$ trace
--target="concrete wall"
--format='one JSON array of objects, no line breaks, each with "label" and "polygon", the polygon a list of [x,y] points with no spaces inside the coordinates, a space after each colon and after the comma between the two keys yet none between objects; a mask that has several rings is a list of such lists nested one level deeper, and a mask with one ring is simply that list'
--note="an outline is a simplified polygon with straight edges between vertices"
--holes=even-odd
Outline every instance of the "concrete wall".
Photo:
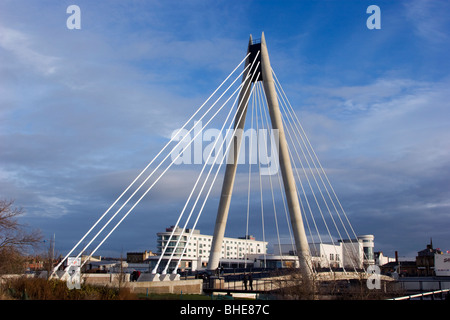
[{"label": "concrete wall", "polygon": [[202,294],[203,288],[203,279],[198,279],[196,280],[189,280],[167,281],[149,281],[133,282],[127,283],[127,287],[129,287],[132,292],[146,294],[148,289],[148,293],[155,293],[192,294]]},{"label": "concrete wall", "polygon": [[[180,294],[181,292],[184,294],[202,294],[203,286],[203,279],[189,280],[161,281],[146,281],[130,282],[130,274],[124,274],[126,280],[121,283],[125,287],[130,288],[132,292],[146,294],[148,289],[148,293],[169,293]],[[82,274],[82,281],[87,284],[98,285],[103,285],[117,287],[119,284],[119,274]]]},{"label": "concrete wall", "polygon": [[[109,285],[113,285],[119,284],[120,275],[118,274],[99,274],[93,273],[91,274],[82,274],[81,279],[82,282],[88,284]],[[123,274],[122,282],[127,283],[129,283],[130,279],[130,274]]]}]

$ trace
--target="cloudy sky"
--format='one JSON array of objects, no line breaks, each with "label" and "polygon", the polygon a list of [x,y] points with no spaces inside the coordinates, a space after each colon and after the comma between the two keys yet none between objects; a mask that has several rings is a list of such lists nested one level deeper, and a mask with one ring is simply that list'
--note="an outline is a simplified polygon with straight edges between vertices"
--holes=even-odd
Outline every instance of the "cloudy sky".
[{"label": "cloudy sky", "polygon": [[[357,234],[375,234],[375,250],[393,256],[396,249],[401,257],[412,257],[432,239],[435,247],[450,251],[450,67],[449,52],[450,4],[445,1],[188,1],[46,1],[2,0],[0,4],[0,197],[15,200],[15,205],[24,208],[23,222],[41,229],[46,239],[56,236],[56,250],[64,256],[166,143],[171,132],[180,127],[245,56],[249,35],[259,38],[264,30],[273,68],[304,127]],[[169,174],[154,193],[134,210],[97,252],[103,255],[125,255],[127,251],[156,250],[156,233],[175,223],[200,167],[186,167]],[[234,196],[227,235],[241,236],[247,192]],[[217,205],[212,198],[198,225],[203,234],[212,234]],[[67,6],[77,4],[81,10],[81,30],[71,30],[66,27]],[[381,30],[368,30],[366,8],[373,3],[381,8]],[[245,191],[245,179],[238,176],[236,189]]]}]

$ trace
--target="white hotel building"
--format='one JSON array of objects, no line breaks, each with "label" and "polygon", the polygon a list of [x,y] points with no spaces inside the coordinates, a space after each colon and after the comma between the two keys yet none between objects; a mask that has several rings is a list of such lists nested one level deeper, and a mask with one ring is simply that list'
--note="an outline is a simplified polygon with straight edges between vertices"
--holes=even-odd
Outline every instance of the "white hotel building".
[{"label": "white hotel building", "polygon": [[[164,232],[157,233],[157,256],[150,258],[150,270],[152,270],[156,264],[168,242],[167,250],[165,250],[163,259],[158,269],[159,271],[165,268],[166,263],[174,251],[173,257],[168,271],[172,271],[184,250],[180,265],[176,268],[183,270],[196,270],[206,268],[209,258],[213,236],[201,234],[199,230],[186,229],[183,233],[181,228],[172,226]],[[252,266],[256,258],[267,253],[267,242],[259,241],[251,236],[239,238],[230,238],[226,237],[223,239],[220,265],[226,268],[229,267],[235,268]],[[192,235],[188,243],[188,238],[192,231]],[[179,239],[178,247],[176,245]],[[173,231],[172,239],[170,238]]]},{"label": "white hotel building", "polygon": [[[174,251],[168,272],[171,272],[180,259],[180,255],[184,252],[181,262],[176,268],[182,271],[187,270],[194,271],[207,268],[213,236],[201,234],[199,230],[186,229],[183,233],[181,228],[172,226],[164,232],[157,233],[157,249],[156,256],[149,257],[149,267],[152,271],[168,243],[168,245],[158,268],[159,273],[165,268],[168,260]],[[267,242],[258,241],[252,236],[238,238],[223,238],[222,249],[219,265],[226,268],[261,267],[275,268],[298,267],[298,258],[293,245],[282,244],[273,246],[273,254],[267,254]],[[374,235],[363,235],[353,239],[345,239],[333,243],[309,244],[312,261],[314,268],[360,268],[375,263],[373,250],[374,246]],[[187,241],[191,233],[191,239]]]}]

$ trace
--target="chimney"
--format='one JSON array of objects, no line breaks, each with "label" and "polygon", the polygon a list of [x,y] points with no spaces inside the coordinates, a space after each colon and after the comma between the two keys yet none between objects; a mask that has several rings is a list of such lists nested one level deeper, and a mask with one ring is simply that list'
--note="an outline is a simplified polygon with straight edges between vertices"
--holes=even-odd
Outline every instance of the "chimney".
[{"label": "chimney", "polygon": [[395,261],[398,265],[398,251],[395,251]]}]

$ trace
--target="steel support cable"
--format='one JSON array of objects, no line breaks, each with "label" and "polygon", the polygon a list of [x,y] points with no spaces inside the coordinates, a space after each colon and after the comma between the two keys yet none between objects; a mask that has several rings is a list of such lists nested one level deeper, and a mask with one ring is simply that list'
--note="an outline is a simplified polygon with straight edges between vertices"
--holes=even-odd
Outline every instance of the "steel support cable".
[{"label": "steel support cable", "polygon": [[[162,272],[162,274],[166,274],[170,264],[177,249],[181,240],[182,235],[186,229],[188,223],[189,223],[191,216],[200,197],[202,193],[205,184],[204,184],[199,192],[196,200],[193,205],[189,215],[185,222],[184,226],[181,230],[180,236],[179,236],[172,252],[166,264],[166,266]],[[190,195],[185,205],[181,214],[180,215],[180,219],[183,214],[186,208],[200,179],[202,176],[204,170],[208,164],[208,162],[215,150],[218,140],[216,139],[213,147],[212,147],[207,159],[199,175]],[[233,110],[231,107],[227,116],[221,129],[220,130],[221,134]],[[163,252],[160,257],[159,262],[162,258],[163,257],[171,239],[169,238]],[[152,272],[152,273],[156,273],[158,266],[157,264]],[[208,180],[210,171],[209,172],[205,179],[205,183]],[[233,123],[234,122],[230,121],[230,128]],[[211,165],[211,169],[214,165],[215,161]],[[176,226],[172,232],[171,237],[176,227]],[[186,246],[188,245],[188,241],[185,245]],[[222,141],[223,146],[224,141]]]},{"label": "steel support cable", "polygon": [[[114,227],[94,250],[90,255],[89,259],[118,226],[129,214],[135,207],[145,196],[161,178],[165,173],[174,163],[186,149],[195,139],[201,132],[200,130],[194,137],[183,149],[169,165],[153,183],[144,193],[137,201]],[[206,127],[214,118],[220,111],[232,96],[239,90],[242,85],[242,83],[234,92],[230,97],[216,112],[208,121],[202,128],[202,129]],[[87,259],[82,265],[89,260]],[[158,166],[154,171],[158,170]],[[163,161],[171,154],[169,154]],[[163,163],[161,161],[160,165]],[[202,116],[201,120],[204,117]],[[183,138],[180,142],[184,139]]]},{"label": "steel support cable", "polygon": [[[211,157],[215,150],[217,144],[219,140],[216,139],[212,148],[197,180],[181,214],[180,217],[182,216],[188,204],[199,181],[203,174],[203,172],[207,165]],[[208,180],[213,166],[216,161],[214,161],[211,165],[210,171],[208,173],[205,179],[205,181],[201,189],[198,194],[196,201],[195,201],[188,217],[185,222],[185,224],[181,232],[183,233],[187,226],[189,222],[193,212],[202,193],[207,180]],[[166,274],[170,264],[177,249],[178,249],[179,243],[181,239],[181,233],[178,239],[174,248],[164,270],[163,270],[162,274]],[[233,110],[233,107],[231,107],[229,112],[219,132],[222,133]],[[232,106],[234,106],[239,96],[237,96]],[[235,119],[239,108],[237,108],[236,113],[232,120]],[[231,127],[233,123],[231,120],[228,131]],[[164,256],[165,250],[161,255],[160,260]],[[152,273],[156,270],[158,266],[156,266]],[[225,141],[223,140],[221,148]],[[166,242],[169,243],[170,239]],[[173,236],[173,230],[172,233]]]},{"label": "steel support cable", "polygon": [[[287,97],[273,70],[272,71],[274,76],[276,80],[277,86],[276,86],[283,100],[286,99],[287,103],[285,101],[286,109],[292,118],[298,133],[301,137],[303,142],[314,165],[318,173],[320,179],[322,183],[338,217],[341,223],[348,238],[350,239],[350,235],[349,235],[345,224],[342,220],[338,210],[332,197],[331,196],[319,170],[318,169],[320,168],[329,186],[333,192],[336,199],[350,227],[353,229],[337,196],[314,150],[306,134]],[[338,228],[335,223],[335,225],[341,240],[343,240]],[[354,247],[352,245],[353,254],[356,254]],[[308,146],[303,138],[304,136],[308,144]],[[300,127],[304,135],[300,132],[299,127]],[[309,150],[314,154],[314,157],[312,156]],[[314,158],[315,158],[318,165],[315,164]],[[344,245],[345,249],[347,253],[347,247]],[[355,235],[357,240],[356,233]]]},{"label": "steel support cable", "polygon": [[[285,195],[282,190],[284,190],[282,185],[281,176],[281,172],[279,169],[277,173],[280,191],[282,196],[281,196],[283,203],[287,226],[289,233],[290,238],[292,247],[292,250],[295,251],[295,247],[290,222],[289,223],[288,211],[286,203]],[[264,88],[261,84],[260,86],[262,91],[262,93],[265,99],[263,100],[266,102],[266,106],[268,106],[267,99],[265,95]],[[269,127],[268,122],[267,109],[263,108],[264,111],[267,124],[267,127]],[[281,254],[281,247],[280,249],[280,256]],[[280,165],[278,162],[278,166]]]},{"label": "steel support cable", "polygon": [[[284,97],[286,98],[287,104],[292,111],[297,122],[300,128],[304,134],[305,138],[309,145],[320,168],[330,187],[335,198],[339,205],[341,210],[347,221],[355,237],[357,238],[356,234],[353,229],[349,220],[345,212],[339,199],[336,194],[332,185],[329,180],[327,175],[322,166],[308,138],[304,132],[304,130],[298,118],[293,110],[293,108],[288,99],[281,85],[276,77],[276,76],[272,69],[275,78],[278,83],[280,88],[283,93]],[[351,237],[347,234],[349,238]]]},{"label": "steel support cable", "polygon": [[[292,146],[299,162],[301,168],[311,191],[311,192],[326,228],[331,241],[333,241],[328,225],[325,219],[320,205],[310,181],[308,173],[307,173],[297,149],[296,145],[292,136],[290,130],[285,130],[288,134]],[[312,208],[311,207],[299,173],[296,164],[295,167],[296,174],[309,209],[310,214],[316,228],[316,230],[321,246],[323,243],[322,238],[318,230],[316,222],[314,217]],[[292,125],[289,118],[284,115],[285,121],[292,129]],[[296,162],[291,151],[289,149],[289,153],[293,163],[295,164]],[[310,231],[311,236],[313,241],[312,231]],[[306,220],[308,224],[308,219],[306,219]]]},{"label": "steel support cable", "polygon": [[[295,169],[298,180],[306,203],[308,207],[308,210],[315,228],[319,241],[319,245],[323,246],[322,236],[319,231],[311,206],[301,179],[298,170],[297,166],[295,165]],[[286,127],[286,132],[287,132],[292,145],[296,153],[300,163],[300,167],[301,167],[305,176],[320,213],[321,213],[323,219],[329,235],[331,239],[331,235],[328,228],[323,216],[321,209],[314,192],[311,186],[309,179],[302,162],[299,156],[293,140],[292,135],[288,127]],[[298,198],[299,196],[301,206],[304,211],[304,215],[306,222],[311,238],[312,244],[316,253],[320,252],[318,251],[316,246],[316,242],[312,233],[308,219],[303,204],[299,190],[297,190]],[[295,158],[289,149],[289,153],[292,163],[296,164]],[[282,114],[285,119],[285,123],[289,123],[289,120],[287,119],[285,114]],[[326,256],[326,259],[330,267],[331,265],[329,262],[328,256]],[[330,269],[331,272],[331,266]]]},{"label": "steel support cable", "polygon": [[[245,264],[244,262],[246,268],[247,266],[248,247],[249,225],[250,205],[251,183],[251,172],[252,164],[253,142],[253,134],[250,134],[249,155],[249,165],[248,182],[247,205],[246,222],[245,241],[244,258]],[[250,126],[251,130],[255,130],[253,129],[254,123],[254,114],[256,107],[255,108],[256,100],[256,94],[253,94],[252,97],[251,120],[251,124]]]},{"label": "steel support cable", "polygon": [[[196,123],[186,134],[172,149],[166,156],[159,164],[147,177],[133,193],[108,221],[97,233],[94,237],[83,249],[77,257],[81,255],[82,252],[88,248],[91,244],[99,235],[128,203],[144,185],[153,175],[159,168],[168,158],[172,153],[174,149],[178,147],[181,143],[196,126]],[[226,101],[216,112],[201,129],[195,136],[182,150],[179,154],[172,162],[170,165],[170,167],[177,158],[186,150],[199,134],[209,123],[217,114],[224,106],[228,101]],[[204,118],[224,95],[233,85],[242,74],[246,70],[244,69],[220,96],[209,108],[200,118],[199,122]],[[242,84],[234,91],[233,96],[242,85]],[[158,179],[161,178],[162,174]]]},{"label": "steel support cable", "polygon": [[[242,64],[250,54],[249,52],[247,55],[234,69],[218,87],[207,99],[196,111],[184,124],[180,129],[177,134],[172,137],[160,151],[147,165],[138,175],[128,186],[113,203],[101,216],[69,252],[60,262],[53,270],[52,275],[51,273],[50,278],[67,259],[70,255],[80,244],[92,231],[97,225],[127,192],[136,182],[153,163],[159,156],[168,146],[178,134],[194,117],[204,106],[216,93],[231,76]],[[80,256],[78,254],[77,258]]]},{"label": "steel support cable", "polygon": [[[332,186],[328,179],[326,174],[317,157],[312,146],[303,129],[300,122],[288,100],[287,97],[283,91],[283,95],[288,103],[285,102],[286,108],[292,118],[298,133],[302,138],[303,143],[307,149],[310,157],[313,162],[317,172],[332,204],[339,219],[349,239],[350,237],[343,221],[342,220],[334,202],[323,179],[305,142],[304,143],[303,135],[308,143],[311,150],[314,154],[317,162],[320,168],[327,180],[329,185],[333,191]],[[338,228],[333,218],[332,218],[339,236],[343,242],[342,237]],[[353,245],[351,247],[353,255],[358,256]],[[354,269],[356,272],[356,267],[354,263],[354,259],[349,259],[352,263]],[[331,213],[327,203],[322,195],[324,201],[327,207],[331,217]],[[346,245],[343,245],[344,250],[348,255],[348,249]],[[277,90],[283,90],[280,84],[278,83]],[[302,130],[303,136],[298,128],[296,121]],[[341,205],[341,208],[345,216],[345,212]],[[292,112],[289,111],[288,105],[289,105]],[[335,196],[338,201],[336,194]]]},{"label": "steel support cable", "polygon": [[[338,252],[332,236],[329,229],[324,217],[321,209],[316,199],[316,202],[320,212],[321,212],[322,218],[327,229],[329,236],[334,248],[334,249],[336,255],[340,254]],[[329,208],[324,198],[316,179],[314,179],[316,183],[316,185],[319,190],[319,192],[322,196],[322,198],[326,206],[331,217],[331,213]],[[342,237],[340,234],[339,229],[336,224],[333,218],[332,219],[332,220],[337,231],[342,241]],[[306,159],[306,156],[300,143],[297,138],[297,141],[297,142],[302,151],[303,155]],[[320,245],[323,246],[323,243],[319,233],[317,230],[320,242]],[[331,272],[331,264],[328,258],[328,256],[326,256]],[[291,130],[294,131],[292,124],[290,120],[288,120],[289,123],[291,127]],[[315,250],[317,250],[317,249],[314,242],[313,243]],[[311,166],[310,166],[308,161],[306,160],[308,164],[308,165],[311,170]],[[347,253],[347,249],[344,245],[344,249]],[[296,137],[298,136],[294,133],[292,134]],[[305,176],[308,175],[304,171]],[[314,192],[311,187],[311,190],[314,194]],[[314,173],[311,173],[313,176],[314,178]],[[344,266],[344,270],[345,272],[345,268]],[[294,144],[293,140],[292,143]]]},{"label": "steel support cable", "polygon": [[[332,203],[336,213],[337,213],[338,217],[345,230],[345,226],[334,203],[326,185],[314,160],[307,145],[306,144],[304,138],[303,140],[303,135],[306,139],[306,135],[301,134],[295,122],[295,120],[287,106],[285,107],[286,112],[293,120],[294,125],[297,130],[298,134],[300,136],[303,143],[313,164],[314,168],[318,174],[319,177],[331,203]],[[328,206],[324,196],[322,194],[322,198],[324,201],[331,216],[331,212]],[[343,240],[341,235],[340,234],[339,230],[337,230],[341,239],[342,240]],[[316,183],[317,187],[321,190],[318,183]],[[278,92],[280,92],[278,86],[277,88]],[[300,143],[297,138],[298,143],[301,147]],[[311,167],[308,161],[308,164],[311,170]],[[306,156],[303,152],[303,154],[306,159]],[[336,229],[338,229],[338,228],[335,223]],[[321,168],[322,170],[323,172],[323,168]],[[312,175],[315,176],[315,174]],[[348,232],[347,235],[348,237]]]},{"label": "steel support cable", "polygon": [[[167,244],[164,248],[155,268],[151,271],[154,275],[156,273],[160,263],[173,236],[176,228],[177,227],[186,208],[200,179],[207,164],[209,159],[209,156],[208,159],[205,163],[199,176],[196,182],[180,215],[177,221],[175,226],[172,231],[170,236],[167,242]],[[243,87],[244,83],[249,79],[255,60],[256,62],[256,57],[255,59],[250,66],[249,72],[244,80],[239,87]],[[230,108],[230,112],[228,113],[227,120],[230,114],[231,114],[232,108]],[[233,95],[225,102],[227,103],[235,93],[234,91]],[[211,151],[210,155],[211,155],[215,147],[211,149]],[[221,130],[222,131],[225,125],[226,121],[225,121],[223,126]],[[245,94],[247,92],[248,88],[248,86],[245,90]],[[167,271],[167,267],[166,266],[165,271]],[[215,146],[217,142],[217,140],[214,145]],[[178,241],[176,246],[177,247],[178,245]],[[236,101],[232,104],[234,105]],[[256,66],[255,71],[257,68]]]},{"label": "steel support cable", "polygon": [[[273,188],[272,177],[270,169],[268,173],[269,179],[269,183],[271,188],[271,192],[274,214],[276,231],[277,235],[278,244],[280,252],[281,262],[283,262],[281,245],[277,213],[274,193]],[[259,109],[260,109],[262,124],[265,119],[266,128],[269,133],[269,124],[268,120],[267,111],[264,104],[264,100],[262,96],[263,95],[265,96],[261,89],[261,85],[259,82],[257,93],[258,91],[259,103]],[[267,164],[269,164],[268,154],[268,141],[263,141],[266,146],[267,150],[266,156]],[[270,142],[272,148],[272,143],[276,142],[269,137]],[[276,154],[277,159],[279,154]],[[264,118],[262,117],[264,113]]]},{"label": "steel support cable", "polygon": [[[166,244],[163,249],[160,257],[155,267],[152,271],[153,275],[154,274],[156,273],[163,256],[165,255],[165,253],[174,234],[176,229],[178,226],[192,196],[193,195],[199,181],[202,176],[205,169],[208,164],[208,162],[212,153],[215,149],[216,144],[218,140],[217,139],[215,145],[214,143],[214,148],[211,149],[211,152],[204,164],[200,173],[196,181],[186,202],[183,208],[173,229]],[[225,124],[229,117],[231,113],[232,109],[231,107],[230,110],[226,119],[227,119],[224,123]],[[178,245],[178,241],[175,247],[175,249]],[[162,274],[165,274],[164,270]],[[223,130],[223,126],[221,130],[222,131]],[[179,240],[182,237],[180,236]]]},{"label": "steel support cable", "polygon": [[[305,219],[311,238],[313,239],[313,237],[311,229],[309,225],[309,222],[306,215],[306,210],[304,210],[303,204],[301,200],[301,196],[299,192],[298,188],[296,188],[297,192],[297,197],[298,195],[300,206],[301,204],[302,211],[301,211]],[[298,170],[296,166],[294,166],[300,184],[304,194],[305,194],[305,199],[307,202],[309,209],[310,214],[314,222],[315,223],[315,220],[308,200],[302,183],[300,177],[298,173]],[[291,160],[291,163],[295,164],[292,154],[289,148],[288,147],[289,156]],[[279,179],[280,187],[281,190],[281,179]],[[287,129],[288,129],[285,125],[287,131],[290,136],[290,132]],[[317,229],[317,225],[315,224],[316,225],[316,230],[318,233]],[[291,242],[292,240],[292,234],[291,236]],[[292,242],[292,246],[294,247],[294,245]],[[292,137],[289,138],[292,140]],[[287,210],[286,209],[286,214],[287,214]],[[283,118],[283,114],[281,114],[282,116]],[[289,223],[288,221],[288,225],[290,225]],[[320,235],[319,233],[319,237],[320,239]],[[263,90],[264,92],[264,87]],[[286,216],[287,219],[287,215]]]},{"label": "steel support cable", "polygon": [[[318,230],[317,224],[312,210],[304,188],[303,184],[299,175],[298,170],[299,169],[295,168],[296,174],[300,184],[306,204],[307,204],[308,210],[315,228],[317,236],[319,240],[319,245],[323,245],[323,242],[319,231]],[[297,194],[299,198],[300,205],[303,211],[303,215],[311,238],[312,245],[315,251],[315,253],[319,252],[317,249],[316,245],[316,241],[312,231],[311,228],[309,220],[307,216],[307,211],[304,206],[302,198],[299,190],[297,190]],[[291,152],[292,151],[289,151],[289,155],[292,163],[295,163],[295,160]],[[315,267],[313,266],[313,267],[315,271]],[[328,262],[328,258],[326,258],[327,260]]]},{"label": "steel support cable", "polygon": [[[259,140],[257,144],[258,166],[258,172],[260,189],[260,193],[261,211],[262,234],[263,238],[263,242],[265,242],[265,238],[264,217],[264,208],[262,180],[261,173],[260,152],[261,154]],[[255,116],[256,118],[256,131],[257,137],[259,137],[259,133],[258,114],[258,108],[256,108]],[[266,256],[264,253],[264,268],[266,268]]]},{"label": "steel support cable", "polygon": [[[228,145],[226,150],[223,155],[222,159],[218,167],[209,189],[205,197],[202,205],[197,215],[197,217],[188,238],[187,242],[188,244],[190,240],[193,232],[203,211],[205,205],[211,191],[214,185],[214,183],[217,177],[221,167],[227,155],[230,148],[233,143],[233,139],[230,139],[230,143]],[[181,260],[184,255],[187,246],[185,246],[177,264],[180,264]],[[242,112],[237,123],[241,123],[240,122],[245,112]],[[238,129],[236,127],[233,132],[233,137],[234,137]],[[237,160],[239,157],[240,150],[237,150]],[[211,172],[214,164],[212,164],[208,176]],[[248,105],[247,103],[244,107],[244,111],[245,111]],[[205,179],[204,185],[205,185],[208,179]],[[250,94],[252,94],[254,87],[251,90]],[[259,61],[258,64],[255,69],[257,69],[259,65]],[[256,80],[259,76],[258,72]],[[250,81],[250,87],[252,82]],[[252,77],[253,80],[254,73]]]},{"label": "steel support cable", "polygon": [[[279,169],[277,173],[280,191],[282,196],[280,197],[282,198],[285,215],[287,226],[289,233],[291,243],[293,252],[295,252],[295,246],[291,228],[291,224],[290,224],[288,211],[286,203],[285,195],[282,190],[284,190],[283,186],[282,185],[281,172]],[[264,88],[261,84],[261,89],[265,98],[264,100],[266,101],[266,105],[268,105],[266,96],[265,95]],[[267,116],[267,110],[265,109],[264,110],[266,119],[270,118]],[[267,122],[268,124],[268,120],[266,120]],[[280,253],[281,255],[281,250]]]},{"label": "steel support cable", "polygon": [[[286,112],[286,118],[293,131],[294,138],[296,138],[297,144],[301,150],[304,158],[314,180],[316,186],[326,207],[334,225],[339,235],[341,240],[343,240],[336,223],[331,213],[331,211],[321,189],[317,180],[315,176],[317,175],[314,173],[319,171],[315,167],[315,172],[313,172],[313,169],[298,138],[298,135],[294,131],[295,131],[291,121],[292,115]],[[334,248],[335,254],[338,254],[333,238],[327,226],[327,228],[332,243]],[[319,208],[325,223],[325,219],[322,213],[322,209]],[[297,152],[298,160],[301,161],[300,157]],[[294,147],[296,151],[296,149],[294,141],[292,141]],[[312,186],[310,190],[314,193]],[[320,206],[318,202],[316,202],[318,207]],[[285,108],[283,104],[282,104],[283,108]],[[301,137],[301,138],[303,142],[303,138]],[[306,170],[304,173],[306,174]],[[303,163],[302,166],[303,168]]]},{"label": "steel support cable", "polygon": [[[315,249],[315,246],[314,237],[310,226],[306,211],[304,207],[301,195],[299,191],[298,187],[296,187],[296,191],[299,202],[301,209],[301,213],[306,223],[307,228],[310,236],[313,242],[313,245]],[[305,194],[304,188],[299,175],[297,167],[295,165],[295,161],[289,148],[288,146],[288,148],[289,156],[292,164],[294,164],[294,167],[300,184],[304,194]],[[305,195],[305,197],[306,201],[309,208],[309,212],[312,217],[313,221],[314,220],[314,216],[312,215],[312,211],[308,200]],[[286,219],[288,224],[289,230],[291,233],[290,225],[287,213],[286,205],[284,203],[285,207]],[[291,239],[291,243],[294,253],[296,250],[292,237],[292,233],[290,235]],[[288,130],[289,128],[285,126],[285,131],[288,132],[288,136],[290,133]],[[281,178],[279,175],[279,179],[280,189],[281,187]],[[312,264],[313,271],[315,272],[316,271],[314,265]],[[317,231],[317,227],[316,225],[316,229]],[[290,139],[292,140],[291,136]]]}]

